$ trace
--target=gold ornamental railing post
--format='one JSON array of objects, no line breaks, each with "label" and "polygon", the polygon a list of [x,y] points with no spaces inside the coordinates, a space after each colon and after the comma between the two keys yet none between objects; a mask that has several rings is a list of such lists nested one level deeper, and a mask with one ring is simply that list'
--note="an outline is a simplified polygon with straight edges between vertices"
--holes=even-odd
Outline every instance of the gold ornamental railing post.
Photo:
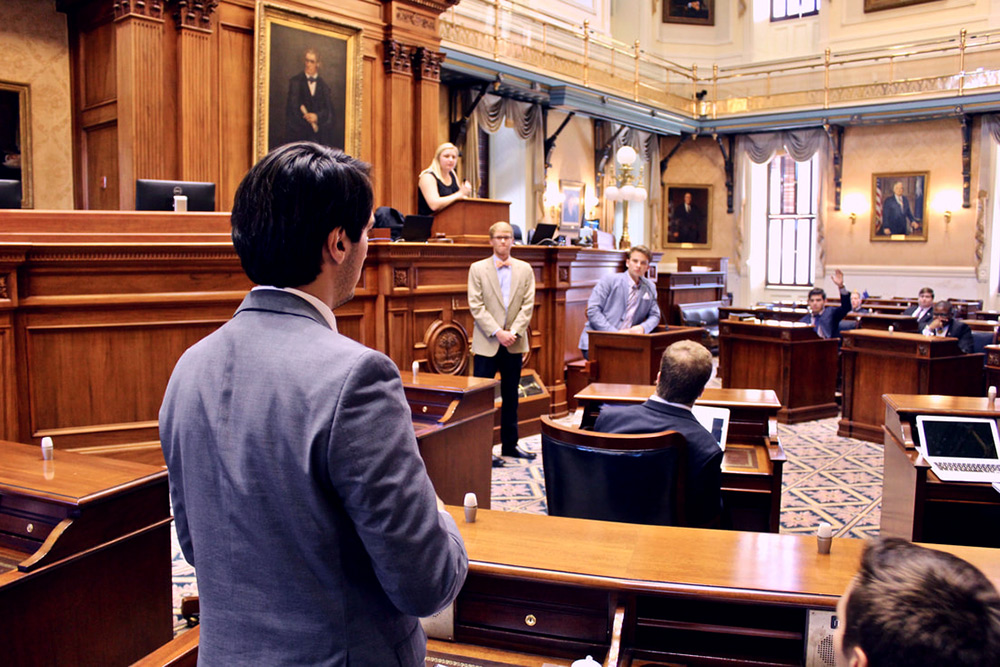
[{"label": "gold ornamental railing post", "polygon": [[639,50],[640,43],[638,39],[634,43],[634,81],[633,85],[634,89],[633,97],[635,102],[639,101]]},{"label": "gold ornamental railing post", "polygon": [[824,58],[824,109],[829,109],[829,102],[830,80],[829,82],[831,52],[830,48],[826,48]]},{"label": "gold ornamental railing post", "polygon": [[494,0],[494,46],[493,59],[498,62],[499,59],[500,28],[500,0]]},{"label": "gold ornamental railing post", "polygon": [[718,76],[719,68],[718,64],[713,64],[713,89],[712,112],[712,118],[714,121],[717,117],[718,89]]},{"label": "gold ornamental railing post", "polygon": [[584,36],[584,69],[583,84],[585,87],[589,87],[589,43],[590,39],[589,32],[589,20],[584,20],[583,24]]},{"label": "gold ornamental railing post", "polygon": [[699,101],[697,97],[698,73],[698,68],[697,64],[692,64],[692,93],[691,97],[692,101],[692,113],[694,117],[698,117],[700,115]]},{"label": "gold ornamental railing post", "polygon": [[960,51],[959,74],[959,84],[958,95],[960,96],[964,94],[964,88],[966,72],[965,71],[965,56],[967,37],[967,30],[963,28],[960,32]]}]

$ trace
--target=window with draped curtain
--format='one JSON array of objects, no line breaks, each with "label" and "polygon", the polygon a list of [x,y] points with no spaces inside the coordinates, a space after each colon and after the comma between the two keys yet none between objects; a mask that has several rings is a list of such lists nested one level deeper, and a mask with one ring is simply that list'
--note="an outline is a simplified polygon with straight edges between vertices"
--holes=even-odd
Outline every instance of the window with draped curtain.
[{"label": "window with draped curtain", "polygon": [[773,157],[768,166],[767,261],[766,282],[769,287],[812,286],[814,276],[818,201],[818,168],[816,156],[801,162],[786,154]]}]

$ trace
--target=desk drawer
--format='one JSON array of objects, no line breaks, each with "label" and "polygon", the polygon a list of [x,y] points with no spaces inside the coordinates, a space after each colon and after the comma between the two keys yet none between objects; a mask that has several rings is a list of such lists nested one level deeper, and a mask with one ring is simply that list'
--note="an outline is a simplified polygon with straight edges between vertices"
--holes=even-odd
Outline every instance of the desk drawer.
[{"label": "desk drawer", "polygon": [[470,575],[458,599],[456,623],[463,626],[512,632],[594,643],[607,643],[610,634],[609,594],[556,585],[497,580],[487,581]]}]

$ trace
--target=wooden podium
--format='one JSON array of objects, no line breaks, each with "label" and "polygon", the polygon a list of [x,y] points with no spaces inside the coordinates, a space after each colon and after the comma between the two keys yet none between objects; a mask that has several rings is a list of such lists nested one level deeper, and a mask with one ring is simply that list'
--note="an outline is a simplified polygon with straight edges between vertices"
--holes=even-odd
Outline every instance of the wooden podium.
[{"label": "wooden podium", "polygon": [[680,304],[723,300],[726,296],[726,284],[727,274],[725,269],[712,271],[681,271],[670,273],[659,273],[656,278],[658,302],[661,312],[662,322],[670,324],[681,324],[679,307]]},{"label": "wooden podium", "polygon": [[914,541],[1000,548],[1000,535],[995,528],[1000,524],[1000,497],[990,483],[950,482],[941,481],[917,452],[915,445],[917,438],[916,415],[949,415],[1000,419],[1000,410],[989,405],[987,398],[931,395],[911,395],[891,394],[883,397],[885,405],[883,489],[880,530],[880,536],[902,538]]},{"label": "wooden podium", "polygon": [[477,494],[479,508],[489,508],[491,494],[492,436],[494,413],[494,387],[499,383],[492,379],[419,372],[414,378],[413,373],[403,371],[402,376],[405,394],[410,407],[419,451],[437,493],[446,504],[462,505],[467,492],[471,491]]},{"label": "wooden podium", "polygon": [[691,340],[701,344],[707,331],[700,327],[671,326],[665,331],[657,331],[647,334],[589,331],[589,342],[590,378],[591,382],[600,382],[634,384],[651,384],[655,383],[663,352],[669,345],[681,340]]},{"label": "wooden podium", "polygon": [[43,461],[39,447],[0,441],[0,609],[4,609],[0,638],[5,665],[129,665],[168,641],[172,637],[171,600],[170,516],[167,471],[161,467],[84,455],[56,449],[53,460]]},{"label": "wooden podium", "polygon": [[778,412],[778,420],[783,423],[793,423],[835,416],[839,413],[835,398],[837,374],[837,339],[821,339],[809,325],[771,324],[755,322],[721,321],[720,326],[719,349],[719,363],[722,385],[727,388],[772,389],[777,395],[782,407]]},{"label": "wooden podium", "polygon": [[510,202],[486,199],[467,198],[453,203],[435,214],[432,229],[434,235],[443,234],[457,243],[481,244],[489,241],[489,228],[494,222],[510,220]]},{"label": "wooden podium", "polygon": [[843,332],[842,358],[843,362],[843,411],[838,430],[838,435],[882,443],[884,414],[882,400],[883,394],[940,394],[952,396],[974,396],[982,392],[984,354],[962,354],[958,347],[957,339],[924,336],[919,334],[860,329]]}]

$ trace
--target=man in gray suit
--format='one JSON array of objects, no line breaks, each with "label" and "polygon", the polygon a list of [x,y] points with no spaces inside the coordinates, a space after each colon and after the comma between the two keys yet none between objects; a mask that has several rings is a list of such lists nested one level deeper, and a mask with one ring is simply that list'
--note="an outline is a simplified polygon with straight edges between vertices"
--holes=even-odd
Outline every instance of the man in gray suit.
[{"label": "man in gray suit", "polygon": [[172,374],[160,413],[160,431],[178,537],[185,558],[196,568],[201,612],[199,663],[217,665],[424,665],[427,639],[416,617],[433,614],[456,598],[467,574],[467,556],[456,525],[437,498],[420,457],[399,373],[391,359],[338,333],[334,309],[352,298],[367,251],[367,233],[373,224],[368,166],[337,151],[310,142],[276,148],[251,169],[238,188],[232,213],[232,240],[248,277],[256,284],[230,321],[185,352]]},{"label": "man in gray suit", "polygon": [[650,333],[659,323],[661,314],[658,304],[655,284],[645,276],[653,255],[646,246],[638,245],[629,249],[625,273],[608,275],[602,278],[594,288],[588,301],[587,311],[588,321],[580,337],[579,346],[586,359],[589,353],[589,341],[588,330],[599,331],[616,331],[636,333]]},{"label": "man in gray suit", "polygon": [[[471,264],[468,277],[468,303],[475,322],[472,343],[475,377],[493,378],[498,371],[501,379],[501,449],[503,456],[534,459],[536,455],[518,447],[518,389],[520,381],[522,354],[529,351],[527,332],[533,310],[535,288],[533,271],[529,263],[511,257],[510,252],[513,241],[513,228],[506,222],[497,222],[491,226],[489,232],[493,256]],[[493,462],[494,467],[504,466],[502,459],[494,457]]]}]

